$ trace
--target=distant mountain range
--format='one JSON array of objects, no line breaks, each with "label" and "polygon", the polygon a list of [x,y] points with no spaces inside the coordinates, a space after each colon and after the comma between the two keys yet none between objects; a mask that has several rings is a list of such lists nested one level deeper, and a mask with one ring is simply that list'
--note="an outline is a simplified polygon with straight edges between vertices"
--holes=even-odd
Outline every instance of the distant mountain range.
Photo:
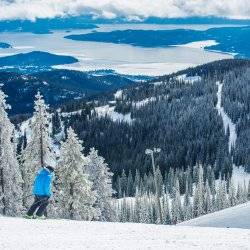
[{"label": "distant mountain range", "polygon": [[230,27],[214,28],[203,31],[197,30],[178,29],[172,30],[130,30],[106,32],[94,32],[85,34],[75,35],[69,35],[64,38],[75,40],[84,41],[106,42],[110,43],[127,44],[136,46],[149,47],[165,47],[175,45],[179,45],[191,42],[206,40],[216,40],[219,44],[208,48],[214,50],[216,50],[228,53],[235,53],[239,57],[245,57],[250,58],[250,43],[248,38],[250,37],[250,26],[245,26],[241,27]]},{"label": "distant mountain range", "polygon": [[166,18],[150,17],[146,18],[138,17],[133,19],[129,19],[126,17],[118,17],[113,19],[97,18],[92,15],[87,15],[83,16],[71,16],[63,18],[41,19],[36,19],[35,21],[25,20],[14,20],[0,21],[0,32],[4,32],[8,31],[15,32],[30,32],[40,34],[44,34],[53,32],[53,30],[60,30],[83,29],[93,29],[97,28],[99,24],[113,24],[134,23],[157,24],[231,24],[246,25],[250,25],[250,20],[228,19],[224,18],[212,17],[199,17],[177,18]]},{"label": "distant mountain range", "polygon": [[11,48],[12,46],[10,44],[6,43],[0,42],[0,49],[2,49]]},{"label": "distant mountain range", "polygon": [[32,51],[34,52],[26,53],[22,53],[14,55],[4,57],[0,57],[0,67],[4,68],[9,68],[13,70],[17,69],[21,69],[23,67],[31,70],[33,66],[34,67],[45,68],[50,67],[55,65],[68,64],[75,63],[79,61],[75,58],[70,56],[58,55],[53,54],[45,52],[37,51]]},{"label": "distant mountain range", "polygon": [[54,30],[81,29],[90,29],[97,28],[96,24],[91,23],[87,23],[80,17],[72,17],[68,18],[63,18],[41,19],[36,19],[35,21],[25,20],[16,20],[0,21],[0,32],[5,32],[9,31],[14,32],[30,32],[38,34],[45,34],[50,33]]},{"label": "distant mountain range", "polygon": [[29,113],[33,111],[33,105],[34,97],[38,90],[45,96],[46,102],[52,106],[55,106],[75,100],[85,98],[96,94],[105,92],[135,84],[135,82],[123,76],[110,74],[104,75],[92,75],[88,73],[68,70],[53,70],[49,71],[46,71],[34,74],[23,74],[12,72],[0,72],[0,84],[1,88],[8,96],[8,103],[13,107],[10,111],[10,115]]}]

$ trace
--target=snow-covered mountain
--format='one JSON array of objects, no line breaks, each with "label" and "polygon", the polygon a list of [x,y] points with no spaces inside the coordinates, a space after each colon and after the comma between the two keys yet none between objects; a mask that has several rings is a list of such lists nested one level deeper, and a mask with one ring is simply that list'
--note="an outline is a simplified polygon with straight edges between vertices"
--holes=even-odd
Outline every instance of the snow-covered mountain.
[{"label": "snow-covered mountain", "polygon": [[[213,213],[206,215],[187,221],[178,224],[178,226],[195,226],[208,227],[229,228],[239,228],[250,229],[250,202],[243,204],[233,207],[229,208]],[[249,243],[250,245],[250,240]]]},{"label": "snow-covered mountain", "polygon": [[54,220],[47,220],[43,221],[35,220],[26,220],[19,218],[14,218],[0,217],[0,233],[1,237],[0,244],[0,249],[5,250],[16,249],[35,250],[44,249],[99,249],[186,249],[249,249],[250,241],[250,230],[226,228],[205,228],[178,226],[167,226],[140,224],[124,223],[126,224],[116,223],[84,222],[80,221]]}]

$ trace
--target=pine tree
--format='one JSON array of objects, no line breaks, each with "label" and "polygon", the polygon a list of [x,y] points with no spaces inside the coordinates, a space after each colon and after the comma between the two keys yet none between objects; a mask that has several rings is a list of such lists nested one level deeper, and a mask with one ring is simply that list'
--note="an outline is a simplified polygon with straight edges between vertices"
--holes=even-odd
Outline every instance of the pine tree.
[{"label": "pine tree", "polygon": [[127,201],[126,199],[122,199],[121,202],[120,214],[119,217],[120,217],[119,221],[124,223],[128,221],[129,213],[130,213]]},{"label": "pine tree", "polygon": [[236,196],[237,198],[237,202],[238,204],[242,204],[244,201],[243,189],[241,185],[238,183],[237,192]]},{"label": "pine tree", "polygon": [[112,201],[112,195],[114,194],[114,190],[112,188],[112,178],[113,174],[109,171],[108,165],[105,163],[104,158],[98,155],[98,151],[93,148],[92,147],[88,156],[89,160],[90,160],[88,164],[87,171],[88,174],[90,179],[93,183],[92,189],[96,191],[96,202],[95,206],[99,208],[101,212],[100,220],[104,221],[113,221],[114,219],[114,213]]},{"label": "pine tree", "polygon": [[57,185],[56,202],[55,204],[57,212],[60,217],[69,219],[86,220],[98,219],[100,213],[99,209],[94,207],[96,200],[96,194],[92,191],[92,187],[93,183],[89,180],[87,175],[83,173],[85,169],[88,162],[88,159],[82,154],[83,148],[81,144],[82,143],[74,132],[72,128],[67,129],[67,137],[66,142],[62,143],[61,152],[61,157],[58,165],[57,174]]},{"label": "pine tree", "polygon": [[135,195],[137,191],[138,193],[140,189],[140,183],[141,177],[140,173],[138,169],[136,169],[135,179],[133,188],[133,192]]},{"label": "pine tree", "polygon": [[150,223],[149,210],[148,199],[147,195],[143,195],[141,198],[139,213],[140,223],[148,223],[146,224]]},{"label": "pine tree", "polygon": [[194,214],[195,216],[199,216],[203,214],[204,214],[204,188],[203,173],[203,169],[201,165],[199,166],[198,175],[198,180],[195,191],[194,198]]},{"label": "pine tree", "polygon": [[118,175],[117,177],[116,184],[117,196],[118,198],[122,198],[123,197],[122,193],[121,184],[121,179]]},{"label": "pine tree", "polygon": [[174,190],[174,196],[172,200],[172,216],[174,223],[177,223],[182,221],[183,219],[183,215],[181,202],[180,193],[179,185],[179,181],[177,178],[175,183]]},{"label": "pine tree", "polygon": [[123,168],[122,174],[120,179],[121,183],[121,187],[122,195],[126,197],[128,195],[126,194],[127,188],[127,177],[124,169]]},{"label": "pine tree", "polygon": [[248,198],[248,190],[247,189],[245,180],[244,179],[243,188],[243,202],[247,202]]},{"label": "pine tree", "polygon": [[140,223],[140,197],[138,189],[136,189],[135,197],[134,212],[134,222]]},{"label": "pine tree", "polygon": [[171,224],[171,216],[169,206],[169,197],[168,193],[165,193],[163,197],[163,204],[162,208],[163,207],[162,211],[163,215],[162,218],[163,216],[163,223],[166,224]]},{"label": "pine tree", "polygon": [[225,208],[228,207],[228,202],[226,189],[226,185],[225,181],[223,181],[221,180],[217,189],[216,196],[216,210],[220,210]]},{"label": "pine tree", "polygon": [[250,181],[249,179],[248,188],[248,200],[250,200]]},{"label": "pine tree", "polygon": [[162,196],[162,190],[163,182],[163,178],[160,170],[158,166],[158,169],[157,167],[155,175],[157,186],[158,184],[158,188],[160,196]]},{"label": "pine tree", "polygon": [[10,121],[7,114],[6,110],[10,108],[6,103],[6,96],[0,89],[0,213],[5,215],[14,216],[20,215],[22,208],[22,180],[21,173],[17,159],[16,154],[16,145],[14,142],[14,125]]},{"label": "pine tree", "polygon": [[173,168],[170,168],[170,170],[168,174],[168,177],[166,185],[168,188],[169,192],[171,196],[172,199],[172,196],[173,190],[175,183],[174,176],[174,172]]},{"label": "pine tree", "polygon": [[211,192],[210,189],[209,184],[207,179],[206,183],[205,188],[204,206],[204,209],[206,213],[209,213],[213,211],[212,208]]},{"label": "pine tree", "polygon": [[127,184],[127,188],[126,192],[128,197],[132,197],[133,195],[133,178],[131,170],[130,170],[128,175]]},{"label": "pine tree", "polygon": [[[45,103],[42,96],[39,92],[36,96],[35,105],[35,111],[33,116],[31,120],[29,131],[26,131],[27,135],[27,146],[22,152],[21,156],[23,181],[23,187],[24,197],[29,196],[32,192],[32,187],[34,178],[38,170],[45,164],[55,166],[55,158],[54,153],[52,147],[52,141],[50,135],[50,121],[51,117],[48,112],[48,107]],[[29,205],[28,199],[24,198],[24,205],[27,206]],[[30,131],[29,136],[28,135]]]},{"label": "pine tree", "polygon": [[230,206],[235,206],[237,203],[236,192],[233,181],[231,180],[230,179],[229,186],[229,191],[228,195],[229,203]]},{"label": "pine tree", "polygon": [[188,168],[186,175],[186,187],[188,190],[189,196],[193,196],[193,180],[190,168]]},{"label": "pine tree", "polygon": [[193,213],[191,200],[189,195],[190,191],[188,189],[188,181],[186,181],[186,192],[184,196],[183,210],[184,220],[188,220],[192,218],[193,218]]}]

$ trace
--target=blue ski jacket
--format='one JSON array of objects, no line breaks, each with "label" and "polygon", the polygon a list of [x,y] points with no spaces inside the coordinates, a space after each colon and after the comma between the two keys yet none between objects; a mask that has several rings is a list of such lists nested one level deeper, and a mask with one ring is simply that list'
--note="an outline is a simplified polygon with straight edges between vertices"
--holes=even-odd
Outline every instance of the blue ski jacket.
[{"label": "blue ski jacket", "polygon": [[45,168],[41,169],[43,170],[40,170],[35,179],[34,185],[33,188],[33,195],[41,196],[45,196],[50,197],[52,194],[51,190],[53,175],[53,173],[49,173],[51,172]]}]

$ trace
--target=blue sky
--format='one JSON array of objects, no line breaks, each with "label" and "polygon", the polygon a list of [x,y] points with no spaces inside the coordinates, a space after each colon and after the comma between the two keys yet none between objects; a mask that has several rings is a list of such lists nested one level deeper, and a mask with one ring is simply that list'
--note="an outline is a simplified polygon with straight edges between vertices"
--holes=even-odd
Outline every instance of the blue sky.
[{"label": "blue sky", "polygon": [[240,19],[250,19],[250,4],[249,0],[0,0],[0,20],[26,19],[33,20],[37,18],[52,18],[56,16],[79,15],[89,14],[110,19],[120,16],[125,16],[129,19],[145,18],[152,16],[164,18],[198,16],[213,16]]}]

